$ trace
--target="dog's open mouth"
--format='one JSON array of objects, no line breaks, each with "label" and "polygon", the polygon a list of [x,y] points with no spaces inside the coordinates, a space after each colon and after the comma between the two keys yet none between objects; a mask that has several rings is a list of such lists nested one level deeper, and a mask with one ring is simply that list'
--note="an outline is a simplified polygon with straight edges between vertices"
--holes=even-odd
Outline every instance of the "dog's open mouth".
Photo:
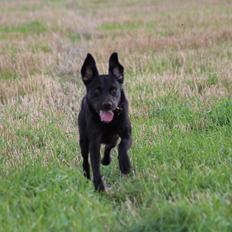
[{"label": "dog's open mouth", "polygon": [[100,110],[100,118],[102,122],[104,122],[108,123],[112,121],[114,116],[114,115],[113,111],[106,111]]}]

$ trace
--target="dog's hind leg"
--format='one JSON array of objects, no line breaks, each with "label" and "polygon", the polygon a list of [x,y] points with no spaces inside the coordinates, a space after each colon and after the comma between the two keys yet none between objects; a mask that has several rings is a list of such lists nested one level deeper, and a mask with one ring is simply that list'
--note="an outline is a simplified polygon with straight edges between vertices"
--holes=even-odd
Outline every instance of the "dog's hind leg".
[{"label": "dog's hind leg", "polygon": [[80,139],[80,144],[81,152],[83,159],[83,172],[85,177],[86,175],[86,178],[90,179],[90,167],[88,159],[88,155],[89,151],[88,148],[88,144],[87,140],[83,139]]},{"label": "dog's hind leg", "polygon": [[106,144],[105,147],[103,159],[101,161],[102,164],[105,165],[109,165],[111,161],[111,158],[110,153],[113,147],[114,148],[116,146],[118,138],[118,135],[117,137],[115,136],[112,140],[110,144]]},{"label": "dog's hind leg", "polygon": [[111,150],[114,146],[110,145],[107,144],[105,147],[103,159],[101,161],[102,164],[107,166],[108,165],[110,164],[111,160],[110,154]]}]

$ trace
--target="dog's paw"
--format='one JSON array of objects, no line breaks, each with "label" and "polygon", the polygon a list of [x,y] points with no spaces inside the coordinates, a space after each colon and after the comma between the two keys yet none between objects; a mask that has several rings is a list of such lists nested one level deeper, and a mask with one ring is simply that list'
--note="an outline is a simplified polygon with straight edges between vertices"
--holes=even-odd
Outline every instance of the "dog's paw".
[{"label": "dog's paw", "polygon": [[99,192],[106,192],[106,188],[105,188],[104,184],[100,184],[102,185],[99,185],[96,187],[95,188],[96,191]]},{"label": "dog's paw", "polygon": [[106,166],[110,164],[111,163],[111,159],[110,156],[104,156],[102,160],[101,161],[102,165],[105,165]]},{"label": "dog's paw", "polygon": [[83,174],[89,181],[91,179],[89,170],[88,172],[84,171],[83,170]]},{"label": "dog's paw", "polygon": [[95,192],[96,191],[101,192],[105,192],[106,190],[105,186],[102,180],[98,180],[100,181],[94,181]]},{"label": "dog's paw", "polygon": [[119,158],[119,165],[121,173],[125,175],[129,174],[131,170],[131,165],[130,160],[128,156],[129,155],[123,155],[125,156],[121,156],[117,157]]},{"label": "dog's paw", "polygon": [[119,164],[121,173],[125,175],[129,174],[131,170],[131,167],[130,162],[120,162]]},{"label": "dog's paw", "polygon": [[129,174],[131,169],[130,166],[122,165],[120,165],[120,169],[122,174],[127,175]]}]

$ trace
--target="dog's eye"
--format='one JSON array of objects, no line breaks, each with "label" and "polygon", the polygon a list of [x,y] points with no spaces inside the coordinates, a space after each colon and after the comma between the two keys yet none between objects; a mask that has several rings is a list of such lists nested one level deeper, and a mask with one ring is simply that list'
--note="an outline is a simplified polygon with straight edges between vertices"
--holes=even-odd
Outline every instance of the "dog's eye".
[{"label": "dog's eye", "polygon": [[118,90],[114,87],[112,87],[111,89],[110,87],[110,92],[112,95],[116,95],[117,91]]},{"label": "dog's eye", "polygon": [[99,87],[94,90],[94,95],[97,96],[101,94],[102,89]]}]

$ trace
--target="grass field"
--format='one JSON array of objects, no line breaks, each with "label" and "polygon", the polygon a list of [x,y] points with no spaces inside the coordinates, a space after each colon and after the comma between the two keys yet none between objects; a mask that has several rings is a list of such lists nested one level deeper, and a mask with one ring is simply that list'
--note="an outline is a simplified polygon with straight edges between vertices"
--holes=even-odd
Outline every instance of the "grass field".
[{"label": "grass field", "polygon": [[[79,231],[83,232],[120,231],[142,232],[147,231],[232,231],[232,48],[232,1],[222,0],[185,1],[181,0],[121,0],[117,1],[101,0],[86,1],[62,0],[35,0],[19,1],[0,1],[0,231]],[[106,194],[94,193],[93,185],[82,176],[81,157],[78,142],[78,129],[76,125],[76,118],[82,97],[85,91],[80,76],[80,69],[87,52],[91,52],[95,56],[99,70],[103,73],[107,71],[108,58],[113,51],[117,51],[126,71],[125,78],[125,86],[130,104],[130,115],[133,126],[133,145],[130,152],[135,174],[125,177],[120,175],[116,151],[111,166],[102,168],[102,172],[109,188]]]}]

